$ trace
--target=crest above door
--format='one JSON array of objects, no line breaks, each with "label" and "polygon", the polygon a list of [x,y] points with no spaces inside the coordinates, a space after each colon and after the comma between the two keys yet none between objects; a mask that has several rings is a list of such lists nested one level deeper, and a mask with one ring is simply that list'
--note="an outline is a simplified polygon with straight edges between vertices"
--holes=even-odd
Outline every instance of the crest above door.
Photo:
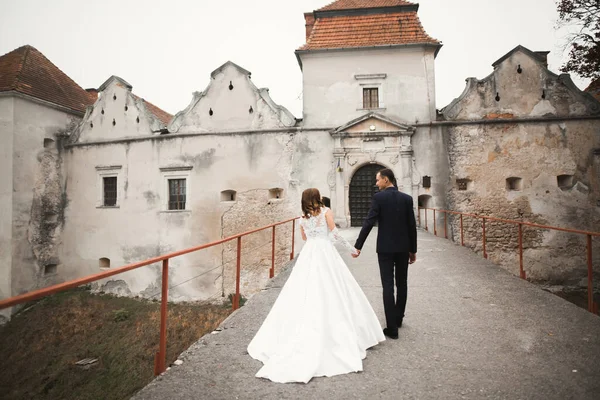
[{"label": "crest above door", "polygon": [[374,112],[370,112],[347,123],[329,132],[334,137],[370,137],[393,136],[412,136],[416,128],[400,121],[396,121]]}]

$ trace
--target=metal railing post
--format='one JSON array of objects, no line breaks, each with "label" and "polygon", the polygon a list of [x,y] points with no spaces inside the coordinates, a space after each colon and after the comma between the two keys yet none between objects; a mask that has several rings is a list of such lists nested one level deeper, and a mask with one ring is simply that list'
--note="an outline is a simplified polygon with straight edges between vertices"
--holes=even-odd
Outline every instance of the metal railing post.
[{"label": "metal railing post", "polygon": [[275,237],[276,239],[275,230],[276,226],[274,225],[272,229],[272,257],[271,268],[269,274],[269,278],[273,278],[274,277],[275,259]]},{"label": "metal railing post", "polygon": [[168,281],[169,259],[164,259],[162,265],[162,280],[161,303],[161,311],[160,334],[159,351],[155,357],[155,376],[158,376],[166,370],[166,358],[167,336],[167,312],[168,290]]},{"label": "metal railing post", "polygon": [[237,310],[239,308],[240,298],[240,286],[241,264],[241,236],[237,238],[237,251],[236,274],[236,291],[233,303],[233,310]]},{"label": "metal railing post", "polygon": [[444,230],[445,238],[448,239],[447,230],[447,211],[444,211]]},{"label": "metal railing post", "polygon": [[434,235],[437,236],[436,218],[436,209],[433,209],[433,217],[434,231]]},{"label": "metal railing post", "polygon": [[290,260],[293,260],[294,256],[295,238],[295,218],[292,222],[292,243],[291,247]]},{"label": "metal railing post", "polygon": [[424,208],[425,212],[424,215],[425,213],[425,230],[428,231],[428,221],[427,217],[428,209],[426,208]]}]

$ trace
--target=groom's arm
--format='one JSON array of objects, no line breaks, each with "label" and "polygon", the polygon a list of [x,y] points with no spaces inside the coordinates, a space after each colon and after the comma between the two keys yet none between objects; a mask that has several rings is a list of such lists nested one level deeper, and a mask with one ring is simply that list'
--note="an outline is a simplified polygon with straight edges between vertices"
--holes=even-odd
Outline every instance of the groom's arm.
[{"label": "groom's arm", "polygon": [[408,225],[409,247],[410,248],[409,252],[415,254],[417,253],[417,236],[416,223],[414,211],[413,206],[413,200],[411,196],[408,196],[408,212],[407,219]]},{"label": "groom's arm", "polygon": [[363,224],[362,228],[357,239],[354,247],[359,250],[361,250],[371,230],[378,218],[380,209],[379,204],[375,196],[374,196],[372,200],[371,206],[367,216]]}]

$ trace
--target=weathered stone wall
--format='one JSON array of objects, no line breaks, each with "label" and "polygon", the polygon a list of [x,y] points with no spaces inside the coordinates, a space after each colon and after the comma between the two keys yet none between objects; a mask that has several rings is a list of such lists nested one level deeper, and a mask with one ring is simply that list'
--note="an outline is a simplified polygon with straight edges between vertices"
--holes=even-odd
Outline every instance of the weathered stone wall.
[{"label": "weathered stone wall", "polygon": [[[292,206],[298,203],[297,198],[291,199],[285,198],[273,199],[267,188],[256,188],[238,194],[238,199],[225,210],[222,217],[222,236],[226,237],[271,224],[300,214],[300,210],[294,210]],[[272,242],[272,229],[268,229],[242,237],[240,292],[246,296],[262,289],[268,279],[271,266]],[[234,240],[223,246],[222,266],[223,270],[222,289],[226,296],[231,293],[235,293],[237,250],[237,241]],[[291,222],[275,227],[275,275],[279,272],[289,259],[292,245]]]},{"label": "weathered stone wall", "polygon": [[[495,71],[481,82],[469,78],[464,94],[444,109],[444,117],[455,124],[443,128],[447,138],[450,167],[449,208],[458,211],[569,228],[597,231],[600,224],[600,183],[597,157],[593,150],[600,148],[600,119],[576,119],[600,114],[600,104],[574,87],[566,75],[557,76],[548,71],[542,61],[525,49],[515,51],[495,66]],[[578,285],[586,275],[585,237],[566,233],[524,228],[524,265],[529,280]],[[519,265],[517,227],[498,223],[487,223],[487,256],[517,274]],[[464,218],[465,243],[478,251],[482,250],[482,221]],[[460,241],[458,218],[451,218],[453,240]],[[459,190],[459,180],[467,180],[466,190]],[[600,268],[600,257],[594,257],[594,268]],[[600,244],[594,240],[594,252],[598,254]],[[501,118],[510,120],[502,123],[488,123]]]}]

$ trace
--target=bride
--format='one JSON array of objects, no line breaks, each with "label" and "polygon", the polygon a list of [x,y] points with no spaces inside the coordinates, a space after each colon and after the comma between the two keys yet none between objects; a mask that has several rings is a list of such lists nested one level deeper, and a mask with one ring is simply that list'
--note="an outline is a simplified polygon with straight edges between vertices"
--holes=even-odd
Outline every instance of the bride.
[{"label": "bride", "polygon": [[379,321],[366,297],[334,246],[332,240],[340,242],[355,255],[356,251],[337,231],[331,210],[323,206],[319,190],[312,188],[304,191],[302,195],[302,216],[300,224],[302,237],[306,242],[287,281],[262,325],[248,346],[250,356],[263,362],[263,366],[255,376],[269,379],[274,382],[309,382],[312,377],[331,376],[353,372],[362,371],[362,361],[366,356],[367,349],[385,340]]}]

